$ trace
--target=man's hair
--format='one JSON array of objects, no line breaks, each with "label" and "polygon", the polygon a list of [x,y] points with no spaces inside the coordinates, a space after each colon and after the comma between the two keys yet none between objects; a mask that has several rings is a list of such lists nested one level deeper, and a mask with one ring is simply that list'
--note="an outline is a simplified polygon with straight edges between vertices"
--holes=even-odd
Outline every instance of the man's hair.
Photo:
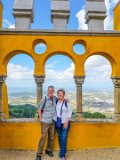
[{"label": "man's hair", "polygon": [[52,86],[48,86],[48,90],[50,88],[54,90],[54,86],[50,85]]},{"label": "man's hair", "polygon": [[62,88],[58,90],[57,93],[58,95],[60,91],[61,92],[65,95],[65,89]]}]

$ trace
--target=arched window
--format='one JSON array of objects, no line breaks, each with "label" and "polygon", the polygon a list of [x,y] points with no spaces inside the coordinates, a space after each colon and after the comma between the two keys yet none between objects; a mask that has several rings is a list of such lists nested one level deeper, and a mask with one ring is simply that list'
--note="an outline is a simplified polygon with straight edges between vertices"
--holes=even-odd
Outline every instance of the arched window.
[{"label": "arched window", "polygon": [[36,106],[36,91],[34,79],[33,75],[34,71],[34,63],[32,59],[27,55],[21,53],[21,54],[14,56],[9,62],[7,66],[7,74],[8,76],[6,81],[8,89],[9,101],[9,114],[10,118],[34,118],[37,109]]},{"label": "arched window", "polygon": [[[66,96],[68,100],[69,100],[71,105],[74,111],[75,109],[76,111],[76,87],[73,76],[74,76],[74,68],[75,70],[74,64],[71,59],[66,56],[62,55],[57,55],[50,57],[47,61],[45,65],[45,76],[46,76],[44,84],[44,95],[47,94],[47,88],[49,85],[53,85],[55,87],[55,91],[56,91],[60,88],[64,88],[66,91]],[[55,93],[56,95],[56,92]]]},{"label": "arched window", "polygon": [[[95,55],[90,57],[86,60],[85,67],[86,76],[85,81],[83,87],[84,92],[83,99],[83,111],[85,112],[86,116],[86,117],[100,118],[110,118],[113,116],[114,110],[113,103],[114,105],[113,94],[114,96],[113,89],[113,83],[110,77],[111,77],[111,72],[112,70],[111,65],[107,59],[102,56],[98,55]],[[90,113],[94,113],[94,114],[95,115],[91,115]],[[97,112],[95,113],[93,112]]]}]

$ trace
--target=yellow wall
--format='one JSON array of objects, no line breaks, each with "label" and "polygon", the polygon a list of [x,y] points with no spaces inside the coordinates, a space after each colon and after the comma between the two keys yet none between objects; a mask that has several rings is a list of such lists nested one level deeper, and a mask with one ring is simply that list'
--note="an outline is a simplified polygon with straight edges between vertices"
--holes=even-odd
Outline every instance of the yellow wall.
[{"label": "yellow wall", "polygon": [[1,1],[0,3],[0,28],[2,28],[2,13],[3,7]]},{"label": "yellow wall", "polygon": [[[42,32],[32,31],[6,31],[0,30],[0,76],[5,75],[7,76],[7,65],[12,57],[18,54],[24,53],[32,57],[35,64],[34,73],[35,76],[45,76],[45,64],[49,57],[53,56],[57,54],[62,54],[67,56],[72,59],[75,65],[75,69],[74,76],[85,76],[85,63],[88,58],[93,55],[101,55],[108,59],[108,61],[111,63],[112,71],[111,77],[120,77],[120,34],[114,32],[109,34],[104,32],[103,34],[87,33],[74,33],[70,32],[66,33],[58,32],[54,32],[54,31],[50,33],[46,31]],[[79,123],[75,122],[77,123],[72,123],[68,143],[68,149],[71,150],[81,149],[88,148],[101,148],[120,147],[120,124],[102,123],[91,123],[83,122]],[[0,122],[0,148],[23,149],[31,149],[36,150],[40,136],[40,122]],[[7,87],[5,84],[2,91],[3,93],[3,109],[6,118],[9,118],[8,103],[8,98]],[[119,31],[120,27],[120,4],[114,9],[114,29]],[[47,49],[45,53],[41,55],[34,53],[34,46],[39,42],[45,42],[47,46]],[[82,55],[78,55],[74,53],[73,49],[73,45],[78,42],[85,45],[86,49],[85,53]],[[0,29],[2,25],[2,5],[0,5]],[[58,149],[58,143],[56,135],[55,142],[55,149]]]},{"label": "yellow wall", "polygon": [[[3,75],[7,76],[7,65],[12,57],[18,54],[22,53],[26,54],[32,58],[35,64],[34,73],[35,76],[44,76],[45,74],[45,64],[49,57],[53,56],[57,54],[62,54],[67,56],[72,59],[75,65],[75,69],[73,77],[74,76],[84,76],[86,75],[85,70],[85,63],[88,58],[93,55],[101,55],[105,57],[110,62],[112,69],[111,77],[120,77],[120,36],[116,35],[116,33],[109,34],[107,33],[94,35],[94,34],[80,33],[75,35],[75,34],[71,32],[69,33],[64,33],[60,32],[56,33],[51,33],[47,32],[43,33],[37,33],[33,31],[29,32],[25,32],[21,31],[17,32],[9,31],[0,31],[0,73],[1,77]],[[45,42],[47,46],[47,48],[46,52],[40,55],[35,53],[34,49],[35,45],[39,42]],[[81,43],[85,45],[86,49],[85,53],[82,55],[77,55],[73,50],[73,45],[77,43],[77,42]],[[6,118],[8,118],[8,103],[7,105],[8,99],[7,88],[5,89],[4,87],[3,92],[3,109],[5,113]]]},{"label": "yellow wall", "polygon": [[[110,36],[106,36],[102,35],[98,36],[89,36],[85,35],[79,36],[81,35],[72,36],[68,35],[67,37],[64,33],[64,35],[50,35],[46,36],[41,34],[42,35],[32,35],[28,33],[28,35],[21,34],[17,34],[17,36],[13,34],[4,35],[0,35],[0,46],[0,65],[1,69],[0,71],[0,75],[6,75],[7,69],[7,64],[11,58],[17,54],[23,53],[27,54],[32,57],[35,63],[34,75],[45,75],[45,63],[48,58],[56,54],[62,54],[67,56],[72,59],[75,65],[75,71],[74,76],[84,76],[85,74],[85,63],[87,58],[93,55],[101,55],[107,58],[111,64],[112,68],[112,76],[120,76],[120,62],[119,57],[120,47],[119,43],[120,41],[120,37],[118,36],[114,36],[114,34]],[[41,55],[37,54],[34,52],[34,48],[36,40],[41,41],[45,41],[47,45],[47,49],[45,53]],[[78,55],[74,53],[73,48],[73,44],[77,42],[82,41],[86,44],[86,50],[85,54],[81,55]]]},{"label": "yellow wall", "polygon": [[[73,150],[95,148],[105,148],[120,147],[120,124],[100,123],[99,123],[76,122],[71,124],[71,130],[69,135],[68,144],[68,148],[69,150]],[[38,122],[10,122],[4,123],[6,122],[0,122],[0,148],[20,149],[28,149],[37,150],[38,143],[40,136],[40,123]],[[59,149],[58,145],[57,136],[56,134],[54,149]]]},{"label": "yellow wall", "polygon": [[114,12],[114,30],[120,30],[120,3],[117,3],[119,4],[115,7]]}]

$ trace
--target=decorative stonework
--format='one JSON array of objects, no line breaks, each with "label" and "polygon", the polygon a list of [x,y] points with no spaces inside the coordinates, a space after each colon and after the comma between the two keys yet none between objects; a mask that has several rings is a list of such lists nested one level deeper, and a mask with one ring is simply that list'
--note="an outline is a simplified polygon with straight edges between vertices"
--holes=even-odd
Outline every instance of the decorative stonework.
[{"label": "decorative stonework", "polygon": [[84,77],[82,76],[76,76],[78,77],[74,77],[76,85],[77,95],[77,109],[76,120],[79,120],[77,121],[82,120],[83,120],[82,109],[82,85],[84,82]]},{"label": "decorative stonework", "polygon": [[70,13],[70,1],[68,0],[52,0],[51,5],[51,18],[53,25],[54,29],[59,30],[63,30],[67,29],[67,24],[69,19]]},{"label": "decorative stonework", "polygon": [[5,81],[7,76],[0,76],[0,85],[4,85],[3,84]]},{"label": "decorative stonework", "polygon": [[114,106],[115,112],[115,116],[119,122],[120,120],[120,77],[114,77],[112,78],[114,85]]},{"label": "decorative stonework", "polygon": [[35,76],[35,81],[37,85],[37,106],[42,98],[43,92],[43,85],[45,77],[43,76]]},{"label": "decorative stonework", "polygon": [[88,24],[88,29],[91,30],[104,30],[104,20],[106,17],[106,11],[105,0],[86,0],[86,17],[85,15],[86,20],[86,24]]},{"label": "decorative stonework", "polygon": [[5,84],[6,76],[0,76],[0,120],[3,120],[4,118],[3,108],[2,97],[3,97],[2,93],[2,89],[4,82]]},{"label": "decorative stonework", "polygon": [[31,25],[31,24],[33,21],[34,15],[33,10],[34,4],[34,0],[15,0],[13,10],[13,14],[15,18],[15,28],[18,29],[30,29]]},{"label": "decorative stonework", "polygon": [[44,82],[45,76],[35,76],[35,80],[36,84],[43,84]]},{"label": "decorative stonework", "polygon": [[82,87],[82,85],[84,82],[84,77],[82,76],[77,76],[75,77],[74,77],[76,85],[79,87]]},{"label": "decorative stonework", "polygon": [[115,77],[117,78],[112,78],[112,80],[114,84],[115,88],[120,88],[120,77]]}]

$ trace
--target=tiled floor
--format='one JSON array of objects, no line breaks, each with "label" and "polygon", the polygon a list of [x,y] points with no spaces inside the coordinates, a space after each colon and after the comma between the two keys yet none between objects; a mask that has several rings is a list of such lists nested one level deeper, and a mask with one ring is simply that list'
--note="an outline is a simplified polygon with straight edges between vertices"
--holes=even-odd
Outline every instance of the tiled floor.
[{"label": "tiled floor", "polygon": [[[91,150],[87,150],[73,151],[69,151],[67,154],[67,160],[120,160],[120,149],[95,149]],[[0,150],[0,160],[35,160],[36,154],[36,152],[34,151],[28,151],[12,150]],[[58,153],[58,152],[53,153],[55,154],[54,158],[49,158],[48,156],[44,155],[43,154],[42,160],[59,160]]]}]

